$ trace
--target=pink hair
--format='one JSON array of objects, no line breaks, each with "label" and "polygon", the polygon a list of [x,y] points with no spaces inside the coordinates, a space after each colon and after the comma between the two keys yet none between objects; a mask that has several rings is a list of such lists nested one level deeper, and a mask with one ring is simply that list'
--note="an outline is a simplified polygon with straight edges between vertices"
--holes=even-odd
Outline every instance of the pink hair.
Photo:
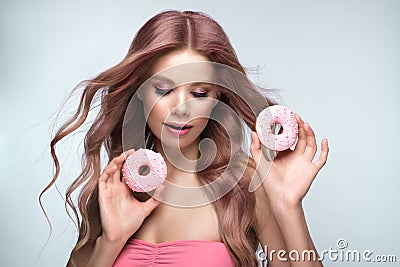
[{"label": "pink hair", "polygon": [[[176,50],[189,49],[207,57],[211,61],[229,66],[246,75],[227,36],[221,26],[206,14],[200,12],[167,10],[158,14],[145,23],[135,36],[127,54],[121,62],[90,80],[84,81],[84,89],[78,109],[72,118],[59,129],[50,144],[51,152],[56,168],[55,174],[51,182],[44,188],[39,197],[40,202],[43,194],[54,184],[60,173],[60,166],[55,150],[55,145],[62,139],[80,127],[86,120],[94,102],[95,96],[101,96],[101,108],[84,139],[83,171],[66,190],[66,204],[73,210],[78,224],[79,236],[76,244],[71,253],[71,260],[78,250],[101,235],[101,230],[98,201],[97,180],[101,172],[100,159],[100,151],[103,146],[107,153],[109,161],[123,151],[122,140],[122,128],[126,109],[129,103],[131,109],[126,120],[131,121],[143,120],[143,107],[133,94],[149,76],[148,72],[155,60],[166,53]],[[247,190],[255,168],[255,162],[245,154],[240,147],[235,150],[233,165],[229,166],[228,178],[237,181],[236,186],[227,194],[213,203],[218,215],[221,238],[228,248],[237,266],[257,266],[256,252],[258,241],[254,228],[254,215],[255,201],[254,194]],[[211,165],[197,174],[203,183],[209,183],[220,177],[227,168],[232,148],[225,145],[231,143],[223,127],[210,119],[200,138],[211,138],[217,146],[217,154]],[[219,100],[231,107],[244,122],[253,130],[257,114],[267,106],[275,103],[265,97],[249,83],[240,93],[246,96],[252,104],[252,110],[243,99],[229,90],[221,89],[222,93]],[[153,139],[151,131],[147,127],[145,132],[141,129],[133,130],[130,134],[132,142],[128,146],[137,149],[143,146],[140,140],[150,140],[149,148]],[[226,116],[224,126],[236,129],[235,142],[243,141],[243,124],[234,118]],[[78,203],[80,218],[76,207],[71,198],[71,194],[81,186]],[[242,165],[246,170],[242,176],[238,171]]]}]

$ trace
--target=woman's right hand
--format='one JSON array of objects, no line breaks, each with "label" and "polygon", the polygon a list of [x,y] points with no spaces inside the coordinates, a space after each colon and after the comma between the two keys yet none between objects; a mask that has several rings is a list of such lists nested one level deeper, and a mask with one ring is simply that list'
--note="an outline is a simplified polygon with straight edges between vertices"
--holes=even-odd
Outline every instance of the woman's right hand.
[{"label": "woman's right hand", "polygon": [[144,202],[140,202],[133,196],[132,191],[124,182],[120,180],[120,172],[123,164],[126,158],[136,150],[131,149],[112,160],[104,170],[99,178],[98,185],[99,192],[98,197],[102,230],[102,239],[108,242],[126,242],[140,227],[145,219],[160,203],[162,190],[164,189],[164,184],[157,188],[151,198]]}]

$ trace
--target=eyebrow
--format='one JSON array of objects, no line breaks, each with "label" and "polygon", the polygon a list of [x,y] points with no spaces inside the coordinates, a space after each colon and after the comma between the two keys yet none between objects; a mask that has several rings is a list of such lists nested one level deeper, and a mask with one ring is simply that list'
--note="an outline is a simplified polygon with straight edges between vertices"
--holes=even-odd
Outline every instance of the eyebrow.
[{"label": "eyebrow", "polygon": [[169,83],[170,84],[176,85],[174,84],[176,83],[172,80],[164,76],[160,75],[156,75],[152,77],[152,80],[157,80]]}]

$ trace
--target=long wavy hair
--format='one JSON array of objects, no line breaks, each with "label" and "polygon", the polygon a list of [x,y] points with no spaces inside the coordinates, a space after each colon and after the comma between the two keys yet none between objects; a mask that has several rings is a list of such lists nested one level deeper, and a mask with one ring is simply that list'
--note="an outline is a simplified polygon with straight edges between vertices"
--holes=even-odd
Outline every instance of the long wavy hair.
[{"label": "long wavy hair", "polygon": [[[143,104],[137,98],[135,93],[143,82],[149,77],[148,72],[154,62],[161,56],[173,51],[188,49],[206,57],[212,62],[221,63],[238,71],[247,77],[245,69],[240,63],[227,35],[219,24],[206,14],[200,12],[167,10],[155,15],[142,26],[132,41],[127,54],[120,63],[101,73],[92,79],[83,81],[83,92],[76,112],[56,133],[50,144],[51,153],[55,166],[55,173],[53,178],[40,194],[39,200],[43,210],[41,199],[43,194],[54,185],[60,173],[60,164],[55,151],[55,146],[59,141],[75,131],[84,123],[93,107],[96,97],[100,95],[101,103],[100,108],[84,139],[84,152],[82,156],[82,172],[66,190],[66,212],[70,215],[69,208],[73,211],[79,232],[78,240],[71,253],[71,259],[75,253],[89,242],[96,240],[102,233],[99,210],[98,195],[98,178],[101,172],[101,148],[105,149],[109,161],[123,152],[122,131],[124,122],[134,122],[144,117]],[[255,170],[255,162],[239,147],[234,150],[233,162],[230,166],[227,176],[237,182],[231,191],[213,203],[218,218],[221,237],[237,266],[257,266],[256,252],[258,241],[254,228],[255,196],[248,189]],[[232,91],[222,88],[219,100],[234,110],[250,129],[254,131],[256,117],[266,106],[276,104],[247,80],[241,86],[240,96]],[[210,119],[200,138],[211,138],[217,147],[217,154],[210,165],[196,174],[203,183],[210,183],[218,178],[227,169],[231,156],[230,138],[223,127]],[[142,140],[147,140],[145,147],[151,149],[154,136],[147,125],[145,130],[132,128],[129,147],[137,149],[143,146]],[[233,143],[241,144],[244,138],[244,123],[228,114],[224,118],[223,126],[237,130]],[[77,207],[70,195],[80,188]],[[129,115],[124,113],[130,104]],[[240,172],[241,166],[245,166],[245,172]],[[251,103],[251,107],[246,103]]]}]

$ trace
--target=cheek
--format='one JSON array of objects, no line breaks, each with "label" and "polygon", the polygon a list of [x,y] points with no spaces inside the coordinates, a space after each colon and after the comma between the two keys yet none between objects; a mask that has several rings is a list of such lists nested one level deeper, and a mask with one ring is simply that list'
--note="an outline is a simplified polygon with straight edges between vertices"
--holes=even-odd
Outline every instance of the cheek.
[{"label": "cheek", "polygon": [[159,104],[155,104],[157,105],[146,105],[145,110],[145,114],[149,114],[148,118],[148,122],[153,122],[159,124],[159,123],[164,121],[165,119],[166,113],[166,109],[163,105]]},{"label": "cheek", "polygon": [[191,113],[193,116],[200,117],[204,117],[209,118],[214,106],[215,102],[215,100],[208,100],[206,101],[202,101],[198,103],[197,103],[191,107]]},{"label": "cheek", "polygon": [[164,101],[159,101],[159,97],[147,96],[144,99],[143,104],[144,112],[147,117],[148,117],[149,113],[151,117],[159,117],[160,113],[164,113],[166,109],[166,105],[162,102]]},{"label": "cheek", "polygon": [[161,133],[162,124],[165,120],[166,113],[165,110],[166,110],[164,106],[160,104],[160,102],[155,105],[151,104],[153,103],[144,102],[143,105],[146,121],[146,122],[150,129],[153,133],[159,140],[161,137],[160,135]]},{"label": "cheek", "polygon": [[197,129],[201,131],[203,131],[210,119],[213,108],[213,103],[212,103],[208,102],[210,103],[205,103],[200,106],[198,106],[195,108],[191,110],[196,112],[192,112],[193,118],[195,118],[196,123],[200,128]]}]

